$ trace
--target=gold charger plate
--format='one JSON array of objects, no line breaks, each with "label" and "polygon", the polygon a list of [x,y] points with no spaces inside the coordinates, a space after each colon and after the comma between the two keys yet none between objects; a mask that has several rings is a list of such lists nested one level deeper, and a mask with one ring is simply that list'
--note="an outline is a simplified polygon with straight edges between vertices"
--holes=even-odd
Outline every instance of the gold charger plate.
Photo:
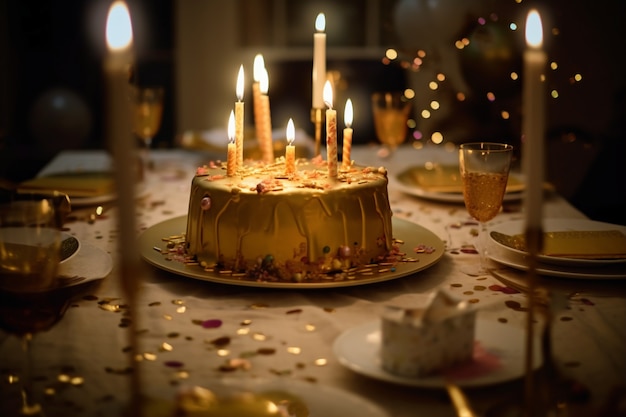
[{"label": "gold charger plate", "polygon": [[[401,189],[405,193],[416,196],[437,201],[457,203],[463,203],[463,193],[461,176],[458,165],[444,165],[436,165],[433,169],[428,169],[424,166],[416,166],[408,168],[393,177],[394,185]],[[504,201],[513,201],[521,199],[525,184],[521,178],[514,173],[510,173],[509,176]]]},{"label": "gold charger plate", "polygon": [[[392,224],[395,238],[404,241],[401,249],[407,256],[416,260],[411,262],[400,262],[396,265],[394,271],[380,272],[375,271],[371,275],[357,274],[355,278],[338,281],[304,283],[286,282],[262,282],[250,280],[243,278],[226,276],[217,272],[206,272],[199,266],[188,266],[178,261],[170,260],[157,249],[164,246],[163,237],[178,235],[185,232],[187,216],[181,216],[157,224],[147,229],[139,238],[140,255],[150,264],[162,270],[186,277],[200,280],[233,285],[272,288],[296,288],[301,289],[345,287],[375,283],[404,277],[426,269],[437,263],[444,254],[445,248],[443,241],[430,231],[419,225],[400,219],[392,218]],[[414,248],[422,245],[433,249],[433,253],[412,253]]]}]

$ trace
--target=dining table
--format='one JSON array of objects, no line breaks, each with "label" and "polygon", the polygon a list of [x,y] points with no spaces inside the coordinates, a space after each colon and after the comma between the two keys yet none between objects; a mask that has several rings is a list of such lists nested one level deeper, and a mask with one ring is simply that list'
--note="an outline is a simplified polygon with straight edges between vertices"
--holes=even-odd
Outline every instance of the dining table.
[{"label": "dining table", "polygon": [[[54,327],[34,335],[32,346],[34,393],[48,416],[122,416],[138,393],[147,398],[144,416],[175,416],[176,400],[196,386],[230,392],[275,389],[290,392],[303,400],[312,416],[339,416],[448,417],[460,415],[450,398],[449,387],[459,388],[477,416],[522,415],[508,412],[529,403],[528,383],[568,387],[552,398],[562,416],[613,416],[626,415],[626,262],[608,266],[613,275],[595,274],[597,267],[565,268],[557,274],[539,274],[534,288],[544,289],[532,304],[540,306],[529,328],[529,279],[523,265],[517,267],[488,260],[487,270],[476,274],[483,230],[467,213],[460,194],[424,192],[402,182],[400,174],[411,168],[458,163],[458,147],[452,144],[416,146],[407,143],[389,154],[381,154],[379,145],[353,145],[351,156],[357,165],[387,168],[389,201],[394,220],[405,226],[393,230],[401,241],[419,240],[421,232],[434,236],[441,245],[435,261],[416,271],[380,279],[332,282],[322,286],[275,285],[200,277],[193,273],[180,272],[161,253],[168,243],[153,237],[169,230],[164,224],[184,225],[195,168],[226,157],[225,151],[182,148],[150,150],[151,165],[135,188],[136,204],[130,208],[135,219],[138,251],[142,259],[134,276],[140,288],[131,306],[121,282],[118,219],[120,210],[113,195],[71,199],[72,207],[62,229],[81,243],[79,251],[60,271],[76,279],[68,282],[70,298],[65,311]],[[387,307],[424,308],[440,290],[470,304],[477,312],[477,337],[491,360],[481,368],[458,376],[399,377],[380,368],[380,319]],[[25,367],[19,338],[0,331],[0,415],[14,416],[20,401],[19,377]],[[63,150],[40,171],[40,177],[63,172],[109,172],[116,165],[106,150]],[[553,189],[546,187],[542,208],[545,221],[591,221]],[[502,210],[486,227],[525,221],[523,192],[505,196]],[[546,352],[557,373],[542,373]],[[528,339],[539,346],[531,356],[526,349]],[[541,346],[548,327],[549,350]],[[411,254],[419,248],[403,247]]]}]

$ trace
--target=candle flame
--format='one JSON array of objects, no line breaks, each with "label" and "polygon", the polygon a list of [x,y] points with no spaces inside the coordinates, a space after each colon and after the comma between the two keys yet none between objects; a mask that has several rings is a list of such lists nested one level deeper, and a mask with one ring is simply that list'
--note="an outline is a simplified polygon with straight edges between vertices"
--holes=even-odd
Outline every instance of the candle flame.
[{"label": "candle flame", "polygon": [[353,121],[353,107],[351,99],[347,99],[345,107],[344,116],[344,121],[347,128],[350,128]]},{"label": "candle flame", "polygon": [[234,143],[235,139],[235,119],[233,110],[231,110],[228,123],[228,127],[227,131],[229,143]]},{"label": "candle flame", "polygon": [[290,144],[291,146],[295,139],[295,129],[294,124],[292,119],[290,118],[287,125],[286,132],[286,136],[289,146]]},{"label": "candle flame", "polygon": [[236,88],[236,95],[238,100],[241,101],[243,100],[244,86],[244,70],[243,65],[241,65],[238,74]]},{"label": "candle flame", "polygon": [[327,80],[324,85],[323,90],[323,100],[326,105],[329,109],[333,109],[333,91],[332,86],[329,80]]},{"label": "candle flame", "polygon": [[262,55],[261,54],[257,54],[254,59],[253,68],[253,78],[255,82],[260,82],[261,78],[262,71],[265,69],[264,59]]},{"label": "candle flame", "polygon": [[269,85],[269,78],[267,70],[264,67],[261,72],[260,83],[259,87],[262,94],[266,94],[268,93]]},{"label": "candle flame", "polygon": [[128,48],[132,44],[133,40],[132,25],[129,11],[125,2],[121,1],[115,1],[109,8],[106,25],[106,39],[109,50],[120,50]]},{"label": "candle flame", "polygon": [[319,13],[316,19],[315,24],[315,28],[317,32],[324,32],[325,30],[326,23],[325,16],[323,13]]},{"label": "candle flame", "polygon": [[527,45],[536,48],[541,48],[543,41],[543,31],[541,19],[539,13],[534,9],[529,12],[526,22],[525,34]]}]

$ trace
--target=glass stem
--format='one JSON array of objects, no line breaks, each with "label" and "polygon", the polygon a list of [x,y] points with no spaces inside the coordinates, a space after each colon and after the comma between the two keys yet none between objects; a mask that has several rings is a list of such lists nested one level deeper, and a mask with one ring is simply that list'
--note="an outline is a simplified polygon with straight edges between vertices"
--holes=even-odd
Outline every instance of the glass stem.
[{"label": "glass stem", "polygon": [[29,416],[37,415],[41,415],[41,406],[37,403],[33,402],[32,396],[33,390],[33,366],[31,344],[33,335],[30,333],[26,333],[22,338],[21,343],[25,361],[24,374],[24,380],[21,389],[22,403],[21,414]]},{"label": "glass stem", "polygon": [[480,261],[480,273],[487,273],[487,242],[488,244],[487,227],[486,222],[480,222],[480,229],[478,239],[477,239],[479,247],[478,249],[479,253]]}]

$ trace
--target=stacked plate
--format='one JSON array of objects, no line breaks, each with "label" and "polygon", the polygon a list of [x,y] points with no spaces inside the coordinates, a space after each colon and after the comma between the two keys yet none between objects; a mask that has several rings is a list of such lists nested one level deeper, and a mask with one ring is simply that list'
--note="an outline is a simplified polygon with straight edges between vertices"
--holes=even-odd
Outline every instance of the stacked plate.
[{"label": "stacked plate", "polygon": [[[586,279],[626,279],[626,227],[613,224],[582,219],[546,219],[543,224],[544,234],[544,248],[538,257],[539,261],[538,274],[563,278]],[[524,232],[524,221],[513,221],[495,225],[489,229],[489,238],[488,257],[496,262],[520,270],[527,270],[529,255],[525,248],[523,236]]]}]

